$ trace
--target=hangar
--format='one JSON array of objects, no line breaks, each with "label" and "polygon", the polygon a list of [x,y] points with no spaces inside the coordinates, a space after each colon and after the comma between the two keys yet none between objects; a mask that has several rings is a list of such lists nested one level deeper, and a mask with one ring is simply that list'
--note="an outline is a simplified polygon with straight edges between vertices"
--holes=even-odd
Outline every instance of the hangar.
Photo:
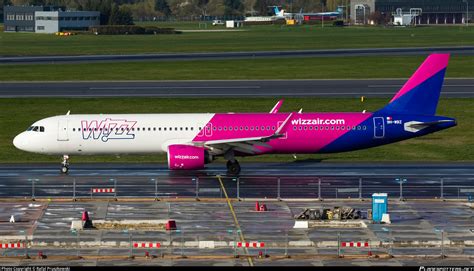
[{"label": "hangar", "polygon": [[52,33],[67,30],[87,30],[90,26],[99,25],[100,23],[100,12],[96,11],[74,11],[64,10],[64,8],[55,6],[4,6],[4,32],[23,32]]},{"label": "hangar", "polygon": [[370,19],[369,18],[372,13],[379,12],[383,15],[390,16],[392,24],[393,22],[393,16],[401,12],[404,14],[408,14],[414,10],[418,10],[418,14],[414,19],[414,24],[464,24],[468,22],[467,20],[468,16],[472,22],[472,15],[474,12],[474,0],[387,0],[351,0],[350,9],[351,7],[351,21],[355,24],[370,24]]}]

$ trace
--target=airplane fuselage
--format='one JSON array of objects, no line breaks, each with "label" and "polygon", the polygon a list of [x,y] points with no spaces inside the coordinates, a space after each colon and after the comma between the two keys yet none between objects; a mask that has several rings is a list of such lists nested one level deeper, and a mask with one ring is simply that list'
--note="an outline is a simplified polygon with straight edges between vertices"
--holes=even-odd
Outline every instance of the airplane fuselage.
[{"label": "airplane fuselage", "polygon": [[[21,149],[32,152],[54,155],[64,155],[151,154],[166,153],[169,145],[180,144],[188,144],[199,145],[211,141],[227,140],[235,138],[271,137],[291,114],[289,113],[218,113],[216,114],[125,114],[67,115],[46,118],[34,123],[31,127],[43,127],[42,131],[25,131],[16,137],[14,144]],[[377,146],[427,134],[456,125],[454,119],[434,116],[398,115],[383,115],[365,112],[367,113],[293,113],[281,131],[282,136],[254,146],[254,152],[245,146],[235,143],[234,149],[239,156],[275,153],[326,153],[350,151]],[[438,120],[452,120],[452,121],[415,131],[406,127],[407,122],[429,122]],[[222,155],[223,151],[216,148],[209,151],[214,155]]]}]

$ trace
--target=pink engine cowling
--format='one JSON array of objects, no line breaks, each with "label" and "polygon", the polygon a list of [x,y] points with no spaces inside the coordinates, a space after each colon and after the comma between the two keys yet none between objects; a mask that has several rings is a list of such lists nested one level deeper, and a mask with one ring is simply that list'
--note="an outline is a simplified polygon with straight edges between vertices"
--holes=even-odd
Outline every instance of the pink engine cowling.
[{"label": "pink engine cowling", "polygon": [[179,169],[188,170],[193,170],[200,169],[204,168],[205,160],[205,149],[201,147],[198,147],[186,145],[169,145],[168,148],[168,165],[169,169],[176,170],[181,170]]}]

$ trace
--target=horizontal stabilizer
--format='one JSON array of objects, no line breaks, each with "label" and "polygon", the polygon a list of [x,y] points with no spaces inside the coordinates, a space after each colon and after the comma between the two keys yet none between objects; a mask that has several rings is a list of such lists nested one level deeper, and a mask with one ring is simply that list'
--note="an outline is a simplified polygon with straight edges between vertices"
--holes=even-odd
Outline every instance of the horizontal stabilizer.
[{"label": "horizontal stabilizer", "polygon": [[412,121],[404,123],[404,127],[405,131],[412,132],[417,132],[428,127],[433,126],[444,123],[453,122],[455,122],[455,120],[437,120],[439,121],[425,122]]}]

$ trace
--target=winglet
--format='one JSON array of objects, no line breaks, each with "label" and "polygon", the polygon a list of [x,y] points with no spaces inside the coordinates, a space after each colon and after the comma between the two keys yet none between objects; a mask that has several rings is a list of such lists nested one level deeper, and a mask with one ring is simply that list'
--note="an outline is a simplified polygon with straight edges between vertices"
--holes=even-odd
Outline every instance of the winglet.
[{"label": "winglet", "polygon": [[280,99],[270,111],[269,113],[273,114],[277,113],[279,109],[282,105],[284,101],[283,98],[281,101]]},{"label": "winglet", "polygon": [[275,133],[275,135],[278,135],[279,137],[280,133],[286,125],[291,118],[293,114],[294,113],[290,113],[290,114],[281,125],[280,125]]}]

